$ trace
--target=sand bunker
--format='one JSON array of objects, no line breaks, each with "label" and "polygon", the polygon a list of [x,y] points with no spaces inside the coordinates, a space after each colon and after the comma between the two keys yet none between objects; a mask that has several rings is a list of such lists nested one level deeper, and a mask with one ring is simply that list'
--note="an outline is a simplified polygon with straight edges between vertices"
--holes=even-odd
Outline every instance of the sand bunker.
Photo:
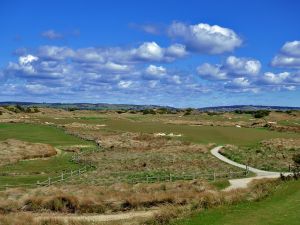
[{"label": "sand bunker", "polygon": [[155,133],[154,136],[162,136],[177,137],[181,137],[182,135],[183,134],[179,134],[169,133],[170,134],[162,133]]}]

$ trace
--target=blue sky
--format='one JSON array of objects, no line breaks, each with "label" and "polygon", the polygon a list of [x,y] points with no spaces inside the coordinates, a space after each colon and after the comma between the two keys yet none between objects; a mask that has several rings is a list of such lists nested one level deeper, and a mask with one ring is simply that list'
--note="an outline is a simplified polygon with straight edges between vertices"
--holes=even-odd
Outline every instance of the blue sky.
[{"label": "blue sky", "polygon": [[240,104],[250,104],[300,106],[300,2],[295,0],[237,1],[88,1],[15,1],[11,0],[0,2],[0,101],[74,102],[99,102],[167,105],[181,107],[195,107]]}]

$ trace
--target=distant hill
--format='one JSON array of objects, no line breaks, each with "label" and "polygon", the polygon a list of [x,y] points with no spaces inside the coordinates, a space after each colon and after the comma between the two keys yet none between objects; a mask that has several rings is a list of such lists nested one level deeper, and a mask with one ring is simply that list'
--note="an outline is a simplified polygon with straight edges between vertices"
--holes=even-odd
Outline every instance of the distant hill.
[{"label": "distant hill", "polygon": [[[175,110],[179,108],[166,106],[152,105],[145,105],[123,104],[118,104],[98,103],[94,104],[90,103],[46,103],[24,102],[15,102],[11,101],[9,102],[0,102],[0,106],[7,105],[20,105],[26,107],[34,107],[32,106],[40,107],[59,108],[64,109],[68,109],[72,108],[76,109],[95,110],[140,110],[149,109],[162,108],[167,108],[171,110]],[[252,111],[259,110],[283,110],[281,111],[290,110],[300,110],[300,107],[296,107],[274,106],[250,105],[234,105],[230,106],[222,106],[208,107],[198,108],[199,111],[207,111],[224,112],[228,112],[236,110],[248,110]]]},{"label": "distant hill", "polygon": [[174,109],[176,108],[166,106],[150,105],[144,105],[124,104],[118,104],[98,103],[94,104],[90,103],[45,103],[25,102],[0,102],[0,106],[9,105],[20,105],[24,107],[35,107],[33,106],[40,107],[46,107],[53,108],[68,109],[72,108],[76,109],[95,110],[142,110],[147,109],[162,108],[162,107],[170,109]]},{"label": "distant hill", "polygon": [[209,107],[199,108],[200,111],[209,111],[224,112],[228,112],[236,110],[254,111],[259,110],[278,110],[282,111],[291,110],[300,110],[300,107],[295,107],[277,106],[271,106],[253,105],[234,105],[230,106],[223,106]]}]

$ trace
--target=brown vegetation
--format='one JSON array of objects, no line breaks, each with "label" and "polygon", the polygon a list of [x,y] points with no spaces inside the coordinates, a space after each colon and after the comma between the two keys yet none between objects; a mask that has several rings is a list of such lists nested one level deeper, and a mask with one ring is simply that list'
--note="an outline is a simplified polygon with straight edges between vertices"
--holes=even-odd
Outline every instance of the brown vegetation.
[{"label": "brown vegetation", "polygon": [[300,151],[300,139],[290,139],[276,138],[272,139],[263,141],[258,145],[253,147],[239,147],[231,145],[226,145],[221,151],[222,154],[235,161],[252,166],[258,168],[266,170],[283,171],[287,171],[290,165],[293,165],[293,156]]},{"label": "brown vegetation", "polygon": [[30,143],[18,140],[12,139],[8,139],[0,142],[0,166],[4,165],[18,162],[20,160],[30,159],[37,158],[41,158],[53,156],[57,154],[57,151],[51,146],[47,144],[35,143]]}]

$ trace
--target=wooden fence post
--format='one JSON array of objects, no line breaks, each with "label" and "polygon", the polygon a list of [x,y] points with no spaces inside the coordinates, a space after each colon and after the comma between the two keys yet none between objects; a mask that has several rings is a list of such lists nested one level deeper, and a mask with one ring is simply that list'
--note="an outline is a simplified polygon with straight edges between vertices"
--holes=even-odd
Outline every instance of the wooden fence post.
[{"label": "wooden fence post", "polygon": [[64,179],[64,173],[62,171],[61,177],[61,181],[65,180]]},{"label": "wooden fence post", "polygon": [[216,174],[214,170],[213,175],[213,181],[217,180],[216,179]]},{"label": "wooden fence post", "polygon": [[147,174],[146,177],[146,182],[149,183],[149,179]]},{"label": "wooden fence post", "polygon": [[48,177],[48,186],[52,185],[51,184],[51,179],[52,178]]}]

